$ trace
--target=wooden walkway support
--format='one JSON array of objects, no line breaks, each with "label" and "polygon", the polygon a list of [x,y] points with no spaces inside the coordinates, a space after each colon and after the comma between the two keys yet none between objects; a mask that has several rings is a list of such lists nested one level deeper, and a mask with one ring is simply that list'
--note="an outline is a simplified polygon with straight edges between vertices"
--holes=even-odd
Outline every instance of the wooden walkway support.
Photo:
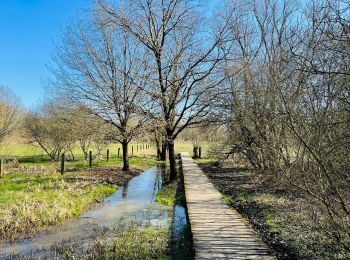
[{"label": "wooden walkway support", "polygon": [[196,259],[216,259],[220,258],[225,259],[276,259],[269,250],[258,235],[247,225],[242,217],[225,203],[221,195],[203,172],[186,152],[181,153],[184,179],[185,192],[190,223],[193,236],[193,244]]}]

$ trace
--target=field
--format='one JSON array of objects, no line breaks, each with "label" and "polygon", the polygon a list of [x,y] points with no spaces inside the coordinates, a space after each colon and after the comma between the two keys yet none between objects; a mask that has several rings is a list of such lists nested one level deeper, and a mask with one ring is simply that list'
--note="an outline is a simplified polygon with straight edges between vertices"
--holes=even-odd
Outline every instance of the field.
[{"label": "field", "polygon": [[[122,157],[117,157],[119,144],[111,144],[108,148],[110,152],[110,160],[106,160],[106,147],[99,158],[95,156],[96,150],[92,149],[93,155],[92,169],[88,167],[88,162],[83,160],[83,154],[78,147],[74,148],[75,161],[68,160],[65,164],[65,172],[62,176],[59,171],[61,163],[52,161],[39,147],[30,144],[18,143],[4,143],[0,149],[0,157],[7,159],[4,167],[5,175],[0,181],[0,238],[0,242],[6,240],[15,241],[24,236],[30,236],[42,228],[59,223],[68,218],[76,217],[99,201],[117,190],[119,186],[142,171],[157,163],[154,145],[148,149],[141,149],[142,144],[131,143],[129,147],[129,160],[131,171],[127,173],[121,172]],[[192,153],[193,146],[189,143],[180,143],[175,146],[177,152],[186,151]],[[172,203],[170,198],[172,193],[165,198],[166,203]]]},{"label": "field", "polygon": [[[130,156],[131,171],[126,173],[121,171],[122,159],[116,155],[119,146],[114,144],[109,147],[112,154],[108,163],[105,158],[94,158],[92,168],[88,168],[88,162],[81,160],[66,162],[64,175],[59,174],[59,163],[51,161],[39,148],[29,144],[6,144],[1,147],[0,153],[2,158],[16,158],[17,161],[10,160],[4,166],[5,173],[4,178],[0,179],[0,241],[6,240],[15,241],[24,236],[30,236],[42,228],[59,223],[68,218],[79,216],[82,212],[112,193],[116,191],[118,187],[142,171],[157,163],[156,158],[150,155],[155,152],[150,149],[139,151],[138,155]],[[82,153],[77,152],[78,156],[82,159]]]},{"label": "field", "polygon": [[[43,150],[39,147],[35,145],[22,143],[2,143],[0,147],[0,157],[13,157],[21,159],[23,162],[32,160],[39,163],[40,159],[42,162],[49,159]],[[139,148],[144,144],[142,143],[129,143],[129,156],[135,155],[138,156],[148,156],[156,154],[155,146],[153,145],[148,149],[143,149]],[[188,142],[186,143],[180,142],[175,144],[175,152],[178,153],[183,151],[188,152],[191,154],[193,153],[193,144]],[[102,157],[106,157],[106,149],[110,149],[110,157],[117,157],[118,152],[118,148],[120,148],[120,156],[122,152],[121,145],[113,143],[104,149],[101,155]],[[83,154],[80,148],[77,145],[73,150],[75,156],[79,159],[83,159]],[[202,153],[204,157],[208,155],[208,145],[202,145]],[[94,155],[96,152],[96,148],[92,147],[91,150]],[[132,155],[132,146],[134,152]],[[139,147],[137,150],[137,146]]]}]

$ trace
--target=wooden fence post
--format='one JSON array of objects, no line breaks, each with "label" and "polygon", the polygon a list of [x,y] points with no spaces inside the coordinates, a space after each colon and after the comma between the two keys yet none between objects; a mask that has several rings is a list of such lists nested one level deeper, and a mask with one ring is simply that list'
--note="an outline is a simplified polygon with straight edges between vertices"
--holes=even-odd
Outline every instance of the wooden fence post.
[{"label": "wooden fence post", "polygon": [[92,167],[92,151],[89,151],[89,167]]},{"label": "wooden fence post", "polygon": [[134,152],[134,151],[133,147],[134,148],[132,145],[131,149],[132,147],[132,156]]},{"label": "wooden fence post", "polygon": [[198,158],[201,158],[202,148],[203,147],[199,147],[198,150]]},{"label": "wooden fence post", "polygon": [[109,160],[109,149],[107,149],[107,163]]},{"label": "wooden fence post", "polygon": [[4,174],[3,165],[3,160],[1,157],[0,162],[0,178],[3,178]]},{"label": "wooden fence post", "polygon": [[198,146],[194,146],[193,149],[193,157],[194,159],[198,158]]},{"label": "wooden fence post", "polygon": [[118,148],[118,159],[120,156],[120,148]]},{"label": "wooden fence post", "polygon": [[64,152],[61,156],[61,165],[60,172],[62,176],[64,173],[64,169],[65,165],[64,167],[65,161],[65,155]]}]

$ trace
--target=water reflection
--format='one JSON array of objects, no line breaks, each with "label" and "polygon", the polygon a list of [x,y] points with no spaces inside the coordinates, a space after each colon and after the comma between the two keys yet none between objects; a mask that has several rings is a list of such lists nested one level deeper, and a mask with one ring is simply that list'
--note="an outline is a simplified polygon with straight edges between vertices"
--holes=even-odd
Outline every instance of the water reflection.
[{"label": "water reflection", "polygon": [[36,235],[34,239],[22,241],[14,244],[5,243],[0,248],[0,258],[4,258],[7,254],[11,253],[25,255],[32,255],[32,252],[39,251],[41,256],[47,255],[50,250],[50,248],[65,241],[89,240],[96,230],[102,230],[105,228],[110,228],[121,223],[134,222],[136,221],[142,225],[166,226],[168,222],[168,213],[167,209],[158,205],[155,201],[155,196],[161,188],[166,169],[165,165],[160,165],[151,168],[143,172],[139,176],[135,177],[126,184],[118,189],[115,193],[105,199],[103,203],[96,208],[85,213],[76,219],[65,222],[63,225],[53,227],[46,231],[41,232]]},{"label": "water reflection", "polygon": [[122,187],[122,198],[125,198],[127,196],[128,190],[128,183],[125,183]]}]

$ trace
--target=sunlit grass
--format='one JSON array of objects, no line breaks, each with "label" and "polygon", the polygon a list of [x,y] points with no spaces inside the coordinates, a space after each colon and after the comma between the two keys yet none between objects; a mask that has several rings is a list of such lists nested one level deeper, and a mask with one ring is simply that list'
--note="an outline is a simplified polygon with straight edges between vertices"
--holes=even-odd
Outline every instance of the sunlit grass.
[{"label": "sunlit grass", "polygon": [[151,227],[141,228],[135,225],[135,226],[130,227],[123,232],[119,232],[119,236],[112,244],[112,246],[105,248],[107,249],[105,252],[104,257],[108,259],[170,259],[170,256],[167,255],[167,247],[169,243],[169,230],[167,227],[163,228],[157,228]]},{"label": "sunlit grass", "polygon": [[177,181],[174,181],[162,187],[162,189],[157,193],[156,198],[156,202],[161,204],[169,206],[173,206],[175,204],[176,198],[176,191],[178,183]]},{"label": "sunlit grass", "polygon": [[282,231],[276,220],[275,216],[270,212],[265,211],[264,214],[264,219],[265,223],[270,231],[270,232],[277,233]]},{"label": "sunlit grass", "polygon": [[[52,161],[34,146],[25,144],[9,144],[6,150],[2,145],[1,156],[14,157],[18,157],[21,168],[14,168],[9,165],[5,165],[5,173],[4,178],[0,179],[0,227],[0,240],[6,239],[15,240],[24,234],[31,234],[40,228],[58,223],[65,219],[78,216],[95,202],[101,201],[105,197],[116,191],[117,186],[104,184],[102,179],[100,182],[90,177],[93,172],[89,172],[89,163],[83,160],[75,161],[65,161],[65,167],[66,171],[63,176],[59,173],[60,163]],[[129,157],[129,162],[131,169],[142,171],[154,165],[158,162],[154,156],[148,156],[144,155],[138,156],[134,155]],[[92,166],[95,172],[100,167],[108,167],[120,170],[122,165],[122,158],[110,152],[110,160],[107,162],[106,158],[99,158],[93,157],[93,161]],[[119,147],[111,145],[114,150]]]},{"label": "sunlit grass", "polygon": [[[0,157],[9,157],[24,158],[28,158],[28,160],[42,159],[50,159],[47,155],[39,146],[35,144],[23,143],[2,143],[0,147]],[[134,155],[139,156],[147,156],[156,154],[156,149],[154,145],[146,149],[146,143],[130,143],[128,151],[129,155],[130,156]],[[101,152],[101,156],[105,159],[108,148],[110,151],[110,157],[118,157],[118,148],[120,152],[119,155],[122,156],[122,148],[121,144],[117,143],[113,143],[105,147]],[[72,151],[77,159],[83,159],[83,153],[81,149],[78,144],[75,144]],[[94,157],[98,149],[92,145],[89,150],[93,153]],[[71,155],[68,152],[67,155]]]},{"label": "sunlit grass", "polygon": [[0,182],[0,219],[0,240],[5,239],[15,240],[23,234],[30,234],[36,231],[40,227],[47,226],[58,223],[67,218],[78,216],[93,203],[102,199],[116,191],[117,186],[89,182],[76,179],[79,175],[68,174],[63,176],[57,173],[37,174],[18,174],[7,174]]}]

